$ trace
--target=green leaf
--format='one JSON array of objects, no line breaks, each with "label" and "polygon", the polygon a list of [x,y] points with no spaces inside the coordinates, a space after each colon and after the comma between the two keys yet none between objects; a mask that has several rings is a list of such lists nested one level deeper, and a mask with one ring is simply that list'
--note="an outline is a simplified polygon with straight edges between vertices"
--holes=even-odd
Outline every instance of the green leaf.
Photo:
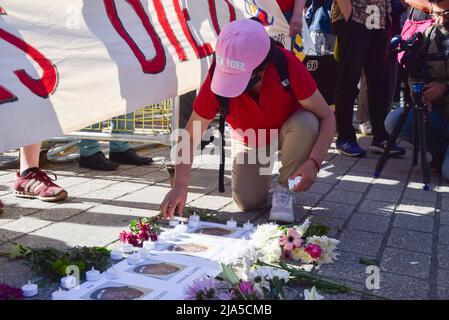
[{"label": "green leaf", "polygon": [[228,280],[233,286],[235,286],[239,285],[240,281],[240,280],[233,269],[231,267],[224,264],[222,264],[223,274],[224,278]]},{"label": "green leaf", "polygon": [[329,233],[330,229],[329,227],[324,225],[318,224],[314,224],[309,227],[304,236],[306,238],[314,236],[325,236]]},{"label": "green leaf", "polygon": [[21,245],[17,244],[16,245],[12,245],[9,252],[9,255],[12,260],[16,260],[17,258],[21,258],[23,255],[22,249]]}]

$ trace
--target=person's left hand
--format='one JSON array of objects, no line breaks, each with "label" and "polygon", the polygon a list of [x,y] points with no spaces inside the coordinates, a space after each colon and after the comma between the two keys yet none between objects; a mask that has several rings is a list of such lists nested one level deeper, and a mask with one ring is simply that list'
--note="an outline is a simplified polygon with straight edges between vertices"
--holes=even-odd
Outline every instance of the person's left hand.
[{"label": "person's left hand", "polygon": [[310,188],[315,182],[317,178],[318,171],[316,166],[314,162],[310,160],[307,160],[306,162],[302,164],[299,168],[293,175],[291,178],[296,178],[294,177],[300,176],[302,177],[300,183],[291,191],[294,192],[304,192],[310,189]]},{"label": "person's left hand", "polygon": [[301,32],[303,27],[302,20],[302,15],[293,15],[290,22],[290,29],[289,36],[292,37]]},{"label": "person's left hand", "polygon": [[446,85],[445,83],[437,82],[431,82],[424,87],[423,98],[426,103],[430,104],[443,96],[446,90]]}]

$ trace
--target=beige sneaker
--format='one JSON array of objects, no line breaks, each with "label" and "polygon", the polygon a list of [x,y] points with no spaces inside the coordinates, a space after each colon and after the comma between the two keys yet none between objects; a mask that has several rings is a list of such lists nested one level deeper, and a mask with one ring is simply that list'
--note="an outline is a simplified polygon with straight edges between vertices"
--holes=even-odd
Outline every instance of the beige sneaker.
[{"label": "beige sneaker", "polygon": [[359,130],[362,135],[372,135],[372,126],[370,121],[368,121],[361,123],[359,126]]}]

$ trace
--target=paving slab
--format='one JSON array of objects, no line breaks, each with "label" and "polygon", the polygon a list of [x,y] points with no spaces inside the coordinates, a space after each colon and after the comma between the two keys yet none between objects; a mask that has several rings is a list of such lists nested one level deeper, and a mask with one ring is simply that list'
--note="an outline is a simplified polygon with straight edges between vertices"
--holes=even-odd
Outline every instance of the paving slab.
[{"label": "paving slab", "polygon": [[348,228],[376,233],[384,234],[387,230],[391,219],[388,217],[376,215],[364,214],[355,214],[351,219],[348,225]]},{"label": "paving slab", "polygon": [[386,272],[410,276],[416,278],[428,279],[430,275],[430,270],[431,256],[426,254],[402,250],[394,248],[387,248],[384,253],[382,257],[381,264],[381,269]]},{"label": "paving slab", "polygon": [[394,227],[411,230],[425,232],[432,232],[434,225],[434,218],[432,217],[420,215],[412,214],[404,212],[396,212],[394,223]]}]

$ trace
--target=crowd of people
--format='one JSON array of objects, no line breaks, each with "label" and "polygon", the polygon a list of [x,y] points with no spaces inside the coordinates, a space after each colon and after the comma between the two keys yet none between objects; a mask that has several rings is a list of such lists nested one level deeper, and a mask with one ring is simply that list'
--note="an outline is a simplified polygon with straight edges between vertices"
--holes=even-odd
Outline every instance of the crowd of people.
[{"label": "crowd of people", "polygon": [[[407,73],[397,56],[389,53],[389,44],[393,35],[407,31],[409,36],[416,31],[423,31],[425,40],[420,50],[432,53],[441,52],[449,56],[449,0],[276,0],[290,25],[290,37],[301,33],[305,20],[318,53],[333,51],[337,65],[335,96],[335,114],[321,94],[317,83],[301,61],[291,52],[270,38],[263,25],[256,19],[243,19],[232,22],[223,27],[217,42],[214,61],[199,92],[190,92],[185,98],[190,101],[190,110],[185,107],[186,115],[182,125],[192,138],[175,154],[190,151],[187,161],[177,163],[172,187],[161,204],[161,213],[168,218],[177,213],[182,214],[187,198],[189,179],[194,152],[202,140],[193,139],[194,123],[199,123],[203,134],[219,112],[232,129],[232,197],[242,211],[257,211],[271,206],[269,218],[274,221],[293,222],[293,192],[306,192],[315,182],[322,163],[337,132],[336,148],[341,154],[352,157],[362,157],[367,153],[357,142],[356,129],[353,124],[354,106],[357,105],[360,134],[372,134],[372,142],[368,150],[374,153],[384,153],[390,135],[403,108],[392,109],[393,101],[397,100],[399,83],[408,81]],[[427,135],[433,168],[441,171],[444,178],[449,180],[449,72],[446,61],[430,62],[430,74],[422,95],[429,111]],[[20,169],[13,187],[18,197],[36,198],[45,201],[63,201],[68,193],[56,184],[39,166],[40,143],[20,149]],[[115,170],[118,163],[141,165],[151,164],[151,159],[139,157],[128,143],[110,144],[111,154],[108,160],[100,150],[98,143],[83,141],[80,145],[82,159],[79,166],[100,170]],[[277,188],[270,190],[271,164],[260,161],[260,154],[273,156],[279,150],[281,165]],[[413,113],[410,113],[400,135],[403,140],[412,141]],[[393,156],[405,155],[405,148],[394,143],[389,154]],[[259,137],[262,130],[274,130],[278,134]],[[273,192],[272,203],[267,203],[269,192]],[[246,133],[253,129],[256,139]]]}]

